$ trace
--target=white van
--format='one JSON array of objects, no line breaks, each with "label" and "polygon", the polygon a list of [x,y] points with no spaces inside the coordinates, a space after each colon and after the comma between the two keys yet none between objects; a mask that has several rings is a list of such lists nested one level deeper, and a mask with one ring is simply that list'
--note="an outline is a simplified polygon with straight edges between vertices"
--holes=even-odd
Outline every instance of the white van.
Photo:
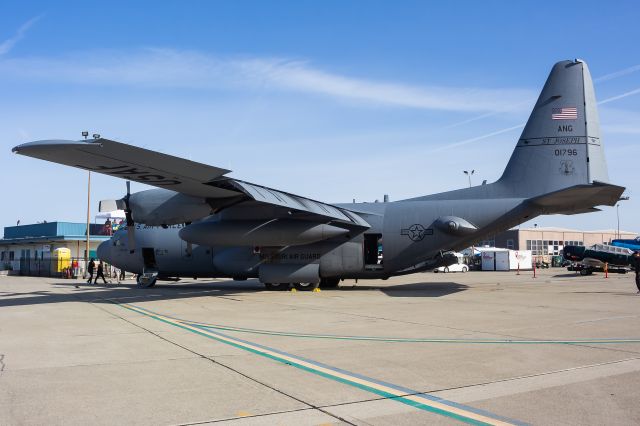
[{"label": "white van", "polygon": [[469,266],[464,263],[464,255],[461,253],[454,253],[457,258],[457,263],[447,266],[442,266],[437,268],[433,270],[434,273],[443,272],[443,273],[454,272],[460,272],[465,273],[469,270]]}]

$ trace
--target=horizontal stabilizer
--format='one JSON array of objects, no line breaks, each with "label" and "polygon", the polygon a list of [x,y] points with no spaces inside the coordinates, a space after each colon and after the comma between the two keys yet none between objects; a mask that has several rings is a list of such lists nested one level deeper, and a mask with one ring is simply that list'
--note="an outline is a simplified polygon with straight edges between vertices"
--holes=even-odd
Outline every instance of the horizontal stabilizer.
[{"label": "horizontal stabilizer", "polygon": [[603,205],[614,206],[619,200],[625,188],[615,185],[599,182],[595,182],[590,185],[578,185],[547,194],[537,197],[529,199],[528,203],[541,209],[543,214],[576,214],[594,211],[595,206]]}]

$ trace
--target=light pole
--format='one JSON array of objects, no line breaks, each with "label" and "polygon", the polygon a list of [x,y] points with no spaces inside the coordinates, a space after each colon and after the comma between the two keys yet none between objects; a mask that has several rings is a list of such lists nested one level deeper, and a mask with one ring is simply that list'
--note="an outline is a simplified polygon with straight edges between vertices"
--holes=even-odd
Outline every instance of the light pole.
[{"label": "light pole", "polygon": [[619,201],[622,201],[629,200],[629,197],[627,196],[623,197],[620,197],[617,204],[616,203],[617,222],[617,238],[620,239],[620,225],[619,206]]},{"label": "light pole", "polygon": [[471,176],[474,174],[475,170],[471,170],[470,172],[466,170],[462,171],[468,176],[469,184],[470,189],[471,187]]},{"label": "light pole", "polygon": [[[83,277],[86,278],[88,270],[89,260],[88,258],[90,249],[90,198],[91,176],[91,171],[88,171],[87,194],[87,206],[86,229],[86,234],[84,262],[84,272]],[[88,135],[88,131],[83,131],[82,135],[86,141]]]}]

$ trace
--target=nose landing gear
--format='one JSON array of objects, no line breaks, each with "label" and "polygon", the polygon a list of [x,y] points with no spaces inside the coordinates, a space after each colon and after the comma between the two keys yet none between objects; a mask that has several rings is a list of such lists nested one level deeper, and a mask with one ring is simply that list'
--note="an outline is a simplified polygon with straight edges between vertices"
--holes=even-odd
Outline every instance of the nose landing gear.
[{"label": "nose landing gear", "polygon": [[138,275],[136,279],[137,287],[142,288],[150,288],[156,285],[158,272],[145,272],[145,273]]}]

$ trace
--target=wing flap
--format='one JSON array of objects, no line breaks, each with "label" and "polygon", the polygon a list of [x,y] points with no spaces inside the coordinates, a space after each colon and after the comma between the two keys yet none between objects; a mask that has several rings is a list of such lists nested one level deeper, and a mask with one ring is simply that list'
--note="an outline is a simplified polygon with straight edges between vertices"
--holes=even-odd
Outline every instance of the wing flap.
[{"label": "wing flap", "polygon": [[274,189],[234,179],[220,179],[215,181],[209,182],[209,185],[225,188],[229,188],[235,191],[241,191],[250,198],[259,203],[264,203],[290,209],[294,211],[301,211],[327,218],[367,228],[371,226],[363,219],[359,215],[349,211],[332,205]]}]

